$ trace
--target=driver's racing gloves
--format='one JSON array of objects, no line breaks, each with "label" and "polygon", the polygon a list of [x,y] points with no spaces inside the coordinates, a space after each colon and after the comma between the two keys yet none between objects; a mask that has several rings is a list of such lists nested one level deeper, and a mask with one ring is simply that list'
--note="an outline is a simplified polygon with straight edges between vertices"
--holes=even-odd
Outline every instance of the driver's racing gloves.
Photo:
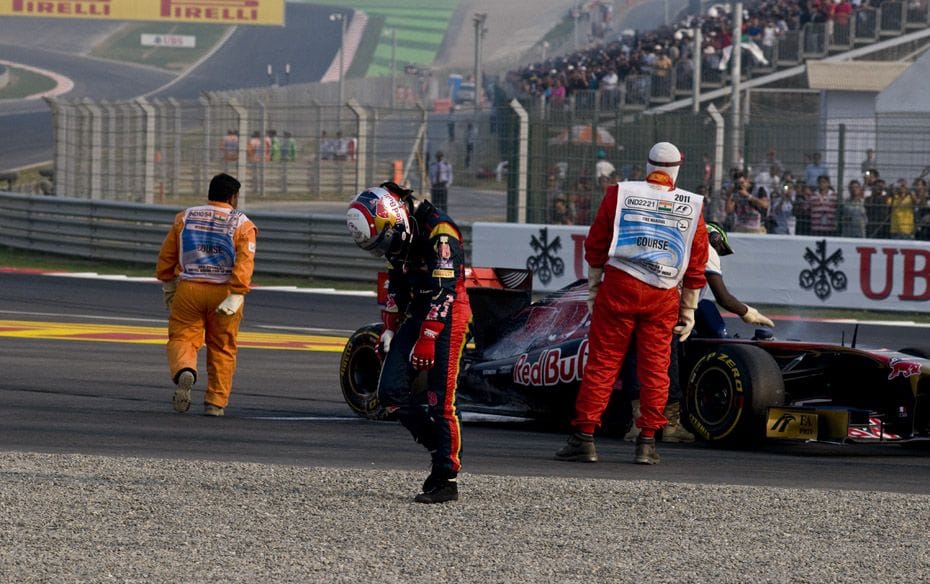
[{"label": "driver's racing gloves", "polygon": [[433,367],[435,360],[435,344],[445,325],[437,321],[424,321],[421,326],[420,334],[410,354],[410,361],[414,368],[418,370],[427,370]]},{"label": "driver's racing gloves", "polygon": [[695,324],[695,318],[694,314],[698,304],[701,289],[682,288],[679,309],[678,323],[673,330],[674,334],[678,335],[681,342],[685,342],[690,335]]}]

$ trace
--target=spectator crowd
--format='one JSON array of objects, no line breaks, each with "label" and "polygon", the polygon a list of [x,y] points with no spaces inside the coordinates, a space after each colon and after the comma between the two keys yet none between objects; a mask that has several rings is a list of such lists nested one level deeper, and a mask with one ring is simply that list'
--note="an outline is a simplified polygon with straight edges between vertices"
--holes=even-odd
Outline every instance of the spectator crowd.
[{"label": "spectator crowd", "polygon": [[721,223],[734,232],[847,237],[930,241],[930,199],[928,195],[927,170],[912,179],[901,177],[886,182],[877,166],[872,150],[862,165],[862,178],[854,178],[838,189],[833,183],[832,174],[820,161],[820,154],[812,154],[802,176],[797,177],[775,160],[771,160],[752,178],[739,169],[733,169],[719,196],[710,198],[710,204],[704,206],[707,219]]},{"label": "spectator crowd", "polygon": [[[861,166],[861,175],[842,186],[834,184],[834,177],[817,152],[805,157],[805,167],[796,174],[783,166],[772,148],[758,165],[731,169],[719,193],[712,193],[712,164],[704,157],[704,177],[694,191],[706,196],[706,219],[718,222],[735,232],[930,240],[930,209],[926,173],[910,178],[897,177],[890,183],[881,175],[875,152],[871,148]],[[594,90],[607,97],[630,79],[639,77],[664,78],[674,68],[690,72],[695,46],[693,31],[700,28],[703,71],[726,71],[731,55],[733,22],[729,4],[712,6],[705,14],[687,16],[676,24],[651,31],[625,31],[610,41],[607,34],[593,34],[590,47],[564,56],[557,56],[508,72],[506,82],[516,96],[543,98],[555,109],[573,100],[589,99]],[[882,0],[767,0],[745,3],[741,39],[748,67],[768,67],[778,41],[790,31],[801,31],[809,23],[822,23],[828,37],[857,18],[865,18],[879,7]],[[569,181],[564,163],[554,165],[547,173],[545,186],[548,220],[555,225],[590,224],[592,202],[607,185],[623,180],[643,180],[642,169],[634,166],[614,167],[599,149],[594,179],[584,173]],[[609,96],[602,103],[610,105]]]},{"label": "spectator crowd", "polygon": [[[717,193],[712,192],[711,173],[705,173],[704,180],[691,190],[705,197],[705,219],[722,225],[731,232],[913,240],[930,241],[930,191],[927,180],[930,168],[910,179],[901,177],[887,183],[881,174],[872,149],[862,163],[862,175],[847,182],[844,189],[835,187],[832,172],[823,164],[819,153],[811,153],[802,173],[796,175],[779,161],[775,149],[770,149],[765,158],[752,168],[757,170],[753,175],[740,168],[733,168]],[[549,211],[548,222],[559,225],[587,225],[592,219],[592,199],[608,185],[627,180],[643,180],[642,169],[635,166],[618,173],[599,150],[596,186],[588,177],[580,176],[569,189],[563,188],[564,170],[557,164],[551,168],[546,179],[546,199]]]},{"label": "spectator crowd", "polygon": [[[599,35],[593,34],[591,46],[567,55],[553,57],[507,72],[506,82],[516,95],[525,97],[544,96],[553,107],[559,107],[579,92],[602,89],[608,96],[630,78],[649,77],[659,81],[668,77],[673,67],[689,75],[692,67],[694,46],[693,31],[700,28],[701,34],[702,71],[706,74],[727,69],[733,45],[733,22],[729,4],[721,4],[722,9],[714,5],[704,14],[687,16],[677,23],[651,31],[626,30],[612,41],[599,41]],[[823,24],[828,38],[833,38],[833,30],[847,30],[851,19],[864,17],[878,8],[883,0],[764,0],[744,4],[741,45],[749,57],[742,60],[747,68],[769,66],[778,41],[790,31],[800,31],[808,24]]]}]

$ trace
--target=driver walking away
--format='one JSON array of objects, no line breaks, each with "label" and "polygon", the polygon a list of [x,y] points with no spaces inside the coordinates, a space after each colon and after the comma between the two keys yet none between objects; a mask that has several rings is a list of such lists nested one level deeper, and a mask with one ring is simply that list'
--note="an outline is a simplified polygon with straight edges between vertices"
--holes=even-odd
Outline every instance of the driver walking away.
[{"label": "driver walking away", "polygon": [[667,142],[658,142],[648,153],[646,181],[620,183],[608,187],[584,244],[589,284],[588,303],[592,311],[589,335],[589,355],[576,401],[573,431],[564,447],[555,454],[558,460],[593,462],[597,460],[593,434],[600,424],[633,334],[636,338],[637,373],[640,384],[640,414],[634,422],[639,429],[634,463],[655,465],[660,459],[655,446],[655,434],[668,423],[663,413],[668,398],[671,339],[674,333],[682,342],[690,335],[700,292],[706,282],[704,271],[708,252],[707,233],[702,215],[703,197],[676,187],[676,181],[683,158],[677,147]]},{"label": "driver walking away", "polygon": [[[463,238],[460,230],[450,217],[428,201],[415,201],[411,191],[391,182],[357,193],[347,212],[347,228],[358,246],[378,257],[385,257],[389,264],[387,302],[382,312],[383,330],[379,344],[384,358],[378,388],[378,396],[370,408],[383,408],[387,413],[395,415],[416,441],[430,451],[431,471],[414,500],[421,503],[441,503],[458,499],[457,476],[461,468],[461,429],[456,397],[460,358],[464,349],[471,310],[465,287]],[[413,391],[413,381],[423,370],[428,377],[425,395]]]},{"label": "driver walking away", "polygon": [[245,214],[237,210],[240,181],[222,172],[211,179],[208,195],[209,204],[192,207],[179,213],[161,248],[156,267],[156,277],[163,283],[164,299],[170,313],[168,332],[167,354],[172,378],[177,387],[172,400],[175,411],[185,413],[191,405],[191,389],[197,378],[197,351],[206,343],[208,382],[204,397],[204,416],[222,416],[229,401],[236,364],[238,330],[243,313],[244,297],[249,291],[254,265],[257,228]]}]

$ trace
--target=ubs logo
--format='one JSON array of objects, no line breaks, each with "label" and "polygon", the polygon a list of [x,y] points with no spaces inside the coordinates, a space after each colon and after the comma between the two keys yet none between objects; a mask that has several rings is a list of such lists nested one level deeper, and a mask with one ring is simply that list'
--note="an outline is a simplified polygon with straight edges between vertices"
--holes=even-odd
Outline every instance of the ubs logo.
[{"label": "ubs logo", "polygon": [[527,258],[526,267],[544,284],[548,284],[554,276],[559,278],[564,272],[564,261],[558,256],[558,252],[561,248],[561,239],[557,236],[550,242],[547,227],[539,230],[540,238],[532,234],[530,245],[536,255],[532,255]]},{"label": "ubs logo", "polygon": [[842,250],[840,248],[828,256],[826,249],[826,240],[822,240],[815,243],[815,251],[807,247],[803,258],[811,267],[803,270],[799,275],[799,285],[806,290],[814,289],[815,296],[824,302],[831,294],[833,290],[842,291],[847,288],[847,277],[844,272],[838,269],[838,265],[844,261]]}]

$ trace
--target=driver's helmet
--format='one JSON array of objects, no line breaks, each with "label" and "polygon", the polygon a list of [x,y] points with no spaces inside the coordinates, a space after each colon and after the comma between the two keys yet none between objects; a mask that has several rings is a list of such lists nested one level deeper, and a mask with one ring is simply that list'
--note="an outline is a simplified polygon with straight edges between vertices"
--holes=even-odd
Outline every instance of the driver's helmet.
[{"label": "driver's helmet", "polygon": [[708,233],[708,239],[709,243],[721,257],[734,253],[729,243],[727,234],[724,228],[720,225],[714,222],[707,222],[706,225]]},{"label": "driver's helmet", "polygon": [[357,245],[377,257],[387,256],[394,257],[401,255],[409,244],[412,237],[411,221],[404,204],[387,190],[380,187],[372,187],[358,193],[351,201],[346,218],[348,231]]}]

